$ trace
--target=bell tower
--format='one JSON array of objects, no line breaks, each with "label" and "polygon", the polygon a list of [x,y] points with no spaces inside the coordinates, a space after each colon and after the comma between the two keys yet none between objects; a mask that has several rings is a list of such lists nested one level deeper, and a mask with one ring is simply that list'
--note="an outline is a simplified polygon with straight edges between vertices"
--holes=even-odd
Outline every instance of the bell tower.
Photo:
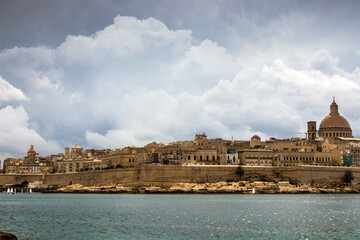
[{"label": "bell tower", "polygon": [[307,122],[308,131],[307,129],[308,140],[312,141],[315,140],[315,139],[317,135],[316,125],[316,121],[311,121]]}]

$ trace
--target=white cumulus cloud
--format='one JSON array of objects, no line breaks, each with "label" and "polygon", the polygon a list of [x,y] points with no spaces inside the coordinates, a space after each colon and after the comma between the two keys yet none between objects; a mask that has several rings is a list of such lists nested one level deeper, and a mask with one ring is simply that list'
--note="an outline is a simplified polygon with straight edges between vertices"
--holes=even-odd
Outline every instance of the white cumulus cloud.
[{"label": "white cumulus cloud", "polygon": [[24,100],[29,100],[25,95],[20,89],[16,88],[7,81],[0,76],[0,102],[7,102],[15,100],[17,101]]},{"label": "white cumulus cloud", "polygon": [[43,156],[47,154],[53,153],[57,153],[61,151],[61,149],[58,144],[54,141],[47,141],[42,137],[33,129],[29,128],[28,123],[29,119],[28,115],[25,110],[22,106],[15,108],[11,106],[7,106],[7,107],[0,109],[0,150],[3,157],[6,156],[21,157],[25,156],[28,149],[29,149],[30,145],[34,145],[37,151]]}]

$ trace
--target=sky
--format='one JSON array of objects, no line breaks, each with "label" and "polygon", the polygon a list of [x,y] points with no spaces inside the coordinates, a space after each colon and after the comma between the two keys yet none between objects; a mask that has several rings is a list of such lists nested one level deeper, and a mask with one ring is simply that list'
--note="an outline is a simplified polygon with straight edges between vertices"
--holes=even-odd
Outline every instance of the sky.
[{"label": "sky", "polygon": [[193,139],[196,133],[206,132],[209,138],[248,140],[255,134],[266,140],[270,137],[284,138],[305,136],[300,134],[288,135],[283,132],[306,132],[306,121],[317,121],[317,127],[329,111],[329,107],[334,96],[339,106],[339,112],[349,120],[355,137],[360,137],[360,34],[358,30],[360,1],[303,1],[289,0],[219,1],[209,0],[157,1],[66,0],[62,1],[48,0],[1,0],[0,5],[0,160],[9,157],[23,157],[32,143],[42,156],[63,152],[64,147],[71,147],[77,142],[84,148],[120,148],[132,145],[141,147],[153,141],[166,143]]}]

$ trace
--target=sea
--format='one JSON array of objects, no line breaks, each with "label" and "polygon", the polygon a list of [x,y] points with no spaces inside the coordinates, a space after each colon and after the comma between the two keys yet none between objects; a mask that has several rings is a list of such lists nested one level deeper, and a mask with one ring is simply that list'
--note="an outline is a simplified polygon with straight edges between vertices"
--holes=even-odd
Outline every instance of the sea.
[{"label": "sea", "polygon": [[321,239],[360,239],[360,194],[262,194],[253,195],[237,194],[42,194],[38,193],[9,195],[5,193],[0,193],[0,231],[10,232],[14,234],[20,239],[182,239]]}]

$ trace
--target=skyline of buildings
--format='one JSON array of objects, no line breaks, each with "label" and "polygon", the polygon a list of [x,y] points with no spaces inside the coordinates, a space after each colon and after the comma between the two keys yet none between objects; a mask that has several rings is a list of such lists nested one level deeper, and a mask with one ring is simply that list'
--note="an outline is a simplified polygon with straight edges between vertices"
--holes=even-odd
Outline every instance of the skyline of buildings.
[{"label": "skyline of buildings", "polygon": [[61,173],[87,171],[116,168],[133,167],[137,164],[159,164],[182,165],[237,165],[286,167],[296,165],[345,166],[360,166],[360,138],[353,138],[350,124],[344,117],[339,114],[338,106],[333,98],[330,108],[330,113],[321,122],[318,130],[315,121],[308,121],[307,138],[277,139],[273,138],[263,141],[258,135],[254,135],[250,140],[225,140],[220,138],[208,139],[206,133],[196,134],[194,141],[180,141],[172,142],[167,145],[155,142],[149,143],[143,147],[130,146],[118,149],[89,149],[85,150],[76,143],[72,148],[66,147],[64,153],[55,154],[42,158],[35,150],[32,144],[25,158],[8,158],[4,160],[4,169],[6,174],[30,174]]}]

